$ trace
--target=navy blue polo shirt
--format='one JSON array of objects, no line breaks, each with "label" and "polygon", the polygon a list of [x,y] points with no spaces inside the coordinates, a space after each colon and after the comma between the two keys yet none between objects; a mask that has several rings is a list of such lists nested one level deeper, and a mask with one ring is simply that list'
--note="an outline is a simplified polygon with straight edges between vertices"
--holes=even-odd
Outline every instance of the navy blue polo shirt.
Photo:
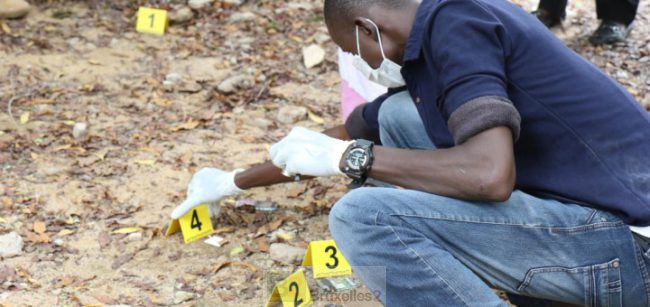
[{"label": "navy blue polo shirt", "polygon": [[[449,122],[455,112],[465,104],[483,97],[500,97],[514,106],[520,117],[519,131],[513,131],[518,137],[514,146],[517,173],[516,188],[533,195],[610,211],[618,215],[629,225],[650,226],[650,116],[626,90],[592,64],[568,48],[531,14],[505,0],[423,0],[421,4],[405,50],[402,74],[430,138],[439,149],[455,146],[457,142],[450,131]],[[378,129],[377,117],[379,108],[390,92],[365,107],[363,117],[371,128]]]}]

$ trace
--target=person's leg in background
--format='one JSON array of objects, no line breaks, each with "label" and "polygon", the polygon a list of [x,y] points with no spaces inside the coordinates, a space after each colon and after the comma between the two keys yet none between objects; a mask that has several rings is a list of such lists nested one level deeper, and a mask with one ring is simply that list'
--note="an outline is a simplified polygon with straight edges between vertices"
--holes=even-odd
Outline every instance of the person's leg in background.
[{"label": "person's leg in background", "polygon": [[598,19],[601,19],[601,24],[590,38],[590,42],[594,44],[611,44],[624,41],[630,32],[632,23],[636,17],[639,5],[639,0],[596,0],[597,12]]},{"label": "person's leg in background", "polygon": [[24,17],[28,13],[30,9],[30,5],[24,0],[0,0],[0,19],[6,18],[10,19],[15,18],[20,18]]},{"label": "person's leg in background", "polygon": [[[642,253],[633,240],[629,228],[611,214],[575,205],[540,199],[516,190],[509,201],[499,204],[468,202],[412,190],[377,188],[361,188],[348,193],[335,205],[330,214],[330,230],[340,250],[367,286],[374,292],[386,284],[388,292],[381,295],[382,302],[389,306],[409,305],[416,306],[506,306],[491,289],[490,285],[518,295],[512,299],[526,306],[558,306],[550,301],[530,299],[526,297],[538,297],[581,305],[600,306],[647,306],[650,281]],[[379,119],[384,146],[408,148],[426,145],[427,137],[409,95],[395,95],[382,104]],[[386,267],[386,275],[377,269],[364,268]]]},{"label": "person's leg in background", "polygon": [[533,12],[537,17],[540,21],[550,28],[561,24],[562,20],[566,17],[566,8],[568,4],[568,0],[540,0],[537,10]]}]

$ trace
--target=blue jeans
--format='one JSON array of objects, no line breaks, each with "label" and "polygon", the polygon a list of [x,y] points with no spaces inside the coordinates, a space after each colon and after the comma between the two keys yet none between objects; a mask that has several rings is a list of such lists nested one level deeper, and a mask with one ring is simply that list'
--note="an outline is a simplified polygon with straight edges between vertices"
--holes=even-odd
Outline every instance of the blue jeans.
[{"label": "blue jeans", "polygon": [[[650,306],[650,251],[642,251],[636,243],[629,228],[615,215],[583,206],[538,198],[517,190],[508,201],[501,203],[470,202],[413,190],[390,188],[362,188],[351,191],[335,204],[329,218],[330,230],[341,251],[363,281],[372,290],[387,289],[379,297],[386,306],[507,306],[491,288],[501,289],[512,295],[512,301],[523,306],[544,306],[552,301],[589,306]],[[405,148],[435,148],[428,138],[413,103],[405,92],[392,97],[383,104],[379,116],[382,143],[386,146]],[[377,270],[363,267],[386,267],[385,274]]]}]

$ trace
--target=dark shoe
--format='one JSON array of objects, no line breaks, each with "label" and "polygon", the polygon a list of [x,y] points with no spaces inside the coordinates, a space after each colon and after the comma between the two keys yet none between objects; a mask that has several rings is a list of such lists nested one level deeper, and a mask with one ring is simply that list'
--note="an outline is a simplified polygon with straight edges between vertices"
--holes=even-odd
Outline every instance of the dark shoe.
[{"label": "dark shoe", "polygon": [[626,38],[629,33],[631,28],[621,23],[613,21],[603,21],[596,31],[592,35],[589,39],[591,43],[596,45],[603,44],[612,44],[625,41]]},{"label": "dark shoe", "polygon": [[556,16],[552,14],[546,10],[542,9],[538,9],[538,10],[532,12],[532,14],[536,16],[546,27],[551,28],[561,24],[563,17],[561,16]]}]

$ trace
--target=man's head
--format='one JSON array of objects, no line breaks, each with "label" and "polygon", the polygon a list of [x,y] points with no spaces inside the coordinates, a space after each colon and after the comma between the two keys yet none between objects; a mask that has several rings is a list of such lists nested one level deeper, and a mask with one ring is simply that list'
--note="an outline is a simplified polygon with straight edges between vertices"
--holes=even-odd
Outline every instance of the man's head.
[{"label": "man's head", "polygon": [[325,20],[333,41],[345,51],[350,53],[357,54],[355,28],[359,27],[359,41],[362,58],[368,62],[373,68],[379,67],[383,59],[381,53],[375,23],[379,29],[386,57],[396,63],[401,64],[404,51],[420,0],[325,0],[324,8]]}]

